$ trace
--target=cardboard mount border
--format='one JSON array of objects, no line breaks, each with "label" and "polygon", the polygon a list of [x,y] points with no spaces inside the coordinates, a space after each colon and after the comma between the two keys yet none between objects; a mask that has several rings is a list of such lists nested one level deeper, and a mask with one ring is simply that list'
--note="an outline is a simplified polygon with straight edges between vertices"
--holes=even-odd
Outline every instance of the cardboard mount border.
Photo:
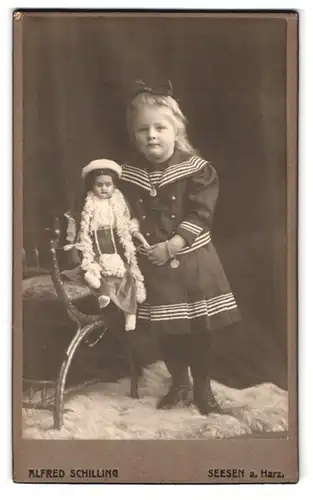
[{"label": "cardboard mount border", "polygon": [[[287,261],[288,356],[289,418],[288,438],[255,439],[251,438],[220,440],[201,441],[64,441],[26,440],[21,437],[22,417],[22,304],[21,296],[22,274],[21,251],[22,247],[23,163],[23,95],[22,91],[23,73],[23,16],[45,16],[45,10],[13,12],[13,123],[14,129],[13,164],[13,261],[13,340],[13,481],[20,483],[30,483],[28,469],[107,468],[117,468],[121,471],[120,478],[96,481],[88,479],[70,481],[77,483],[90,483],[101,482],[123,484],[157,484],[161,483],[176,484],[294,483],[298,481],[298,422],[297,399],[297,252],[298,106],[298,13],[294,11],[228,12],[199,11],[193,12],[157,12],[158,16],[203,17],[239,18],[272,17],[285,18],[287,29],[287,190],[287,232],[288,238]],[[241,468],[257,470],[264,468],[283,471],[285,477],[268,480],[246,478],[242,481],[231,478],[222,481],[208,478],[206,471],[211,468]],[[155,11],[136,12],[114,11],[52,11],[48,15],[69,16],[155,16]],[[69,482],[66,478],[48,481],[42,478],[35,482]]]}]

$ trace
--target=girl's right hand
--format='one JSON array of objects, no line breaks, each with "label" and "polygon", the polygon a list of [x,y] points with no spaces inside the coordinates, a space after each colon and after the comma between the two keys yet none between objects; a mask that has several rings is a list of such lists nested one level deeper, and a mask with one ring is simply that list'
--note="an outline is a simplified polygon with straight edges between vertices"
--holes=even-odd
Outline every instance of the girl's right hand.
[{"label": "girl's right hand", "polygon": [[168,261],[169,257],[168,249],[167,244],[166,242],[161,242],[159,243],[151,246],[147,252],[147,256],[149,261],[153,264],[158,266],[163,265]]}]

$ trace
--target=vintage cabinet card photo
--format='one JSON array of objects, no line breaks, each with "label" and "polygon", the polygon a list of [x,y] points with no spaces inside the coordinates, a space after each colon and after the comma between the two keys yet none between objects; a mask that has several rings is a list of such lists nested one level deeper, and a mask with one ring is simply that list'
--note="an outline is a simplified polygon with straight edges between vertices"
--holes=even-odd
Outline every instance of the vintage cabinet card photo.
[{"label": "vintage cabinet card photo", "polygon": [[14,481],[30,483],[295,483],[298,478],[297,368],[297,138],[298,14],[293,11],[260,12],[64,11],[27,10],[13,12],[14,224],[13,420]]}]

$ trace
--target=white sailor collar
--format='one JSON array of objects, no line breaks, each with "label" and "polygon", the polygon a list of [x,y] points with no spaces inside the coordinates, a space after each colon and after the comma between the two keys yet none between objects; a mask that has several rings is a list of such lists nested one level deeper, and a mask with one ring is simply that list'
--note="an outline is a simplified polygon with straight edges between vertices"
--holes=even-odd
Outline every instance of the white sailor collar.
[{"label": "white sailor collar", "polygon": [[[191,176],[203,169],[207,162],[207,161],[195,155],[194,155],[183,161],[168,166],[164,169],[158,186],[158,190],[162,189],[165,185],[171,184],[177,181]],[[122,167],[122,171],[121,180],[134,184],[150,192],[154,187],[151,182],[148,173],[145,169],[133,166],[125,163]]]}]

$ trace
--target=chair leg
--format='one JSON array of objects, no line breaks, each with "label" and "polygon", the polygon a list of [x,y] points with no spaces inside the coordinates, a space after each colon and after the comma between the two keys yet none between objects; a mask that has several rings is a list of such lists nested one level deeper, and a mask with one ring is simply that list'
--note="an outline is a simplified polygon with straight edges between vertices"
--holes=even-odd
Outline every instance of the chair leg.
[{"label": "chair leg", "polygon": [[129,354],[130,376],[130,393],[131,397],[135,399],[139,399],[139,380],[140,372],[139,367],[134,357],[132,352],[130,350]]},{"label": "chair leg", "polygon": [[105,325],[104,321],[98,321],[98,322],[82,327],[84,328],[79,327],[68,348],[61,366],[57,382],[56,391],[54,411],[54,429],[60,429],[63,425],[64,403],[64,393],[66,382],[67,375],[74,355],[77,349],[83,340],[90,334],[93,329],[98,328]]},{"label": "chair leg", "polygon": [[127,353],[128,361],[130,372],[130,396],[135,399],[139,399],[139,380],[141,372],[140,365],[138,362],[137,358],[132,347],[132,331],[128,332],[123,332],[127,339]]}]

